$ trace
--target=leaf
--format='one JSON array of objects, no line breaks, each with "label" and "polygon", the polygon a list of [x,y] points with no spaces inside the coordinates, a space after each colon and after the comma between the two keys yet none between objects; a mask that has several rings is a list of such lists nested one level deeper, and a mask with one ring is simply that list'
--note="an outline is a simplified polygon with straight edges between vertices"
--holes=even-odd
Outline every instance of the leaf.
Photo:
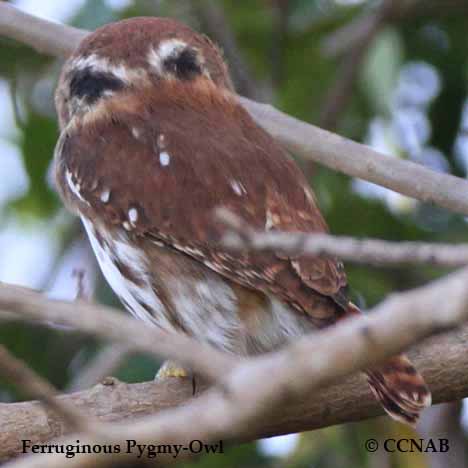
[{"label": "leaf", "polygon": [[30,185],[28,193],[10,204],[10,208],[16,209],[23,214],[29,214],[46,217],[50,215],[59,205],[57,196],[47,182],[48,173],[58,135],[57,124],[55,120],[40,115],[31,111],[26,117],[20,138],[19,145],[22,152],[25,168],[30,180]]},{"label": "leaf", "polygon": [[363,88],[377,113],[388,113],[392,91],[394,90],[400,68],[403,61],[404,47],[401,39],[397,31],[392,28],[386,28],[383,32],[378,35],[370,49],[362,70],[362,82]]}]

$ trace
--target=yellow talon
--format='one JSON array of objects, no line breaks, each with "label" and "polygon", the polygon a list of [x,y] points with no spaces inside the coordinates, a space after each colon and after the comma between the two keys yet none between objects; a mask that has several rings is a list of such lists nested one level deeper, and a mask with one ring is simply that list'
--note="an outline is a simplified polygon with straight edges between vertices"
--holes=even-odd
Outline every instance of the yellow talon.
[{"label": "yellow talon", "polygon": [[175,378],[184,378],[189,377],[188,371],[183,368],[175,363],[171,362],[165,362],[159,370],[156,376],[157,379],[163,379],[172,377]]}]

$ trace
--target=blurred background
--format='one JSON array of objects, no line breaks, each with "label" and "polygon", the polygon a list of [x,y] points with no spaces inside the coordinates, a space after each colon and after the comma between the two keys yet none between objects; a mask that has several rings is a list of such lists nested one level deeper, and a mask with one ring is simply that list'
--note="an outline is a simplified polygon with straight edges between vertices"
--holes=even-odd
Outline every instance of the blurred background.
[{"label": "blurred background", "polygon": [[[246,0],[40,0],[18,0],[10,2],[19,8],[42,17],[89,29],[123,18],[143,15],[172,16],[207,34],[222,46],[239,94],[273,104],[291,115],[368,144],[391,157],[409,159],[437,170],[465,177],[468,166],[467,32],[468,0]],[[73,300],[77,295],[121,308],[101,277],[79,223],[63,210],[50,178],[51,157],[58,134],[53,95],[61,63],[0,36],[0,280],[44,290],[51,297]],[[421,437],[449,437],[451,450],[448,454],[365,453],[364,442],[367,438],[420,437],[387,418],[261,441],[229,449],[225,455],[206,457],[183,466],[212,467],[411,467],[468,466],[467,451],[468,420],[461,403],[437,406],[426,413],[419,427]],[[457,242],[467,240],[467,219],[416,201],[380,187],[336,173],[310,163],[299,161],[315,190],[332,233],[388,239]],[[152,380],[160,363],[139,355],[129,356],[123,348],[103,344],[63,329],[45,329],[10,323],[0,328],[0,342],[65,392],[88,387],[109,373],[127,382]],[[347,264],[347,270],[353,299],[364,308],[372,307],[391,292],[415,287],[447,272],[433,267],[376,268]],[[15,401],[19,397],[6,381],[0,384],[0,401]]]}]

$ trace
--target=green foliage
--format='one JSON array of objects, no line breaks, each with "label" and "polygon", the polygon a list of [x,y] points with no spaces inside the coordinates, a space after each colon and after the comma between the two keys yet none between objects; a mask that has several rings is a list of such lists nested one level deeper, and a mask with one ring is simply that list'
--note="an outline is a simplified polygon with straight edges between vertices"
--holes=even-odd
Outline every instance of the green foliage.
[{"label": "green foliage", "polygon": [[53,153],[58,134],[57,123],[53,120],[30,110],[26,118],[21,124],[21,135],[18,143],[21,149],[26,170],[30,180],[30,189],[26,195],[12,203],[12,208],[24,213],[45,218],[56,210],[59,205],[58,198],[49,185],[47,180],[47,176],[51,161],[51,156]]},{"label": "green foliage", "polygon": [[113,10],[109,8],[104,0],[87,0],[84,6],[71,22],[74,26],[90,30],[94,30],[98,27],[110,22],[118,20],[118,15]]},{"label": "green foliage", "polygon": [[363,76],[362,85],[366,91],[370,102],[373,107],[375,112],[382,113],[388,113],[391,95],[395,87],[399,70],[403,62],[403,42],[396,30],[392,28],[387,28],[379,34],[368,54],[367,60],[364,64],[362,71]]}]

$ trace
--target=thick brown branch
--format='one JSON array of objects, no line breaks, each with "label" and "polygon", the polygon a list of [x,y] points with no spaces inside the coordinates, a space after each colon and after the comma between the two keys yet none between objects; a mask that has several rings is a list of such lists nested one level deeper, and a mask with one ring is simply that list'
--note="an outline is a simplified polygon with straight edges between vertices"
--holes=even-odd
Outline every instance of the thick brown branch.
[{"label": "thick brown branch", "polygon": [[[458,177],[437,173],[420,165],[397,158],[386,157],[367,146],[360,144],[300,121],[281,112],[268,105],[257,103],[244,98],[239,99],[257,122],[290,150],[305,159],[314,161],[351,176],[361,178],[425,202],[432,202],[451,211],[468,215],[468,182]],[[0,3],[0,34],[15,38],[33,47],[39,47],[41,51],[54,55],[63,56],[71,53],[86,32],[54,24],[20,12],[8,4]],[[53,35],[47,31],[54,31]]]},{"label": "thick brown branch", "polygon": [[[313,393],[279,409],[274,419],[268,419],[256,430],[245,434],[242,440],[253,440],[263,436],[284,434],[316,429],[342,423],[356,421],[383,414],[381,408],[372,396],[364,378],[360,376],[354,376],[335,386]],[[104,422],[125,422],[182,404],[192,397],[192,384],[190,379],[168,379],[136,384],[126,384],[110,378],[88,390],[61,397],[84,413],[97,417]],[[434,403],[458,400],[468,395],[468,355],[465,344],[468,340],[468,326],[460,330],[428,341],[411,352],[411,357],[424,376],[433,393]],[[60,419],[46,410],[36,402],[0,404],[0,419],[2,423],[0,434],[0,462],[21,452],[21,439],[29,439],[36,443],[65,435],[66,430]]]},{"label": "thick brown branch", "polygon": [[[468,268],[419,289],[393,296],[377,307],[373,314],[338,324],[330,329],[300,340],[280,352],[249,360],[233,369],[226,377],[221,388],[214,388],[187,405],[135,422],[131,426],[115,424],[106,428],[106,439],[95,438],[94,443],[102,442],[123,444],[129,438],[144,442],[175,443],[187,444],[192,439],[211,441],[220,439],[245,440],[263,432],[268,425],[279,419],[279,414],[295,402],[303,401],[327,386],[335,384],[357,370],[374,365],[429,335],[454,327],[468,317],[468,294],[466,288]],[[80,454],[67,462],[67,468],[89,466],[108,466],[113,463],[113,457],[102,454]],[[12,465],[18,467],[62,467],[63,459],[55,454],[26,458]],[[465,371],[466,363],[447,364],[446,360],[442,368],[438,367],[432,390],[436,392],[443,380],[441,375],[450,368]],[[433,360],[437,366],[445,357],[454,359],[465,352],[451,354],[458,348],[451,344]],[[322,400],[321,421],[344,422],[331,419],[329,414],[338,414]],[[66,443],[74,443],[76,439],[89,440],[86,434],[74,434]],[[457,386],[466,381],[465,372],[449,384]],[[182,357],[187,352],[185,348],[177,350]],[[15,305],[22,303],[20,298]]]}]

